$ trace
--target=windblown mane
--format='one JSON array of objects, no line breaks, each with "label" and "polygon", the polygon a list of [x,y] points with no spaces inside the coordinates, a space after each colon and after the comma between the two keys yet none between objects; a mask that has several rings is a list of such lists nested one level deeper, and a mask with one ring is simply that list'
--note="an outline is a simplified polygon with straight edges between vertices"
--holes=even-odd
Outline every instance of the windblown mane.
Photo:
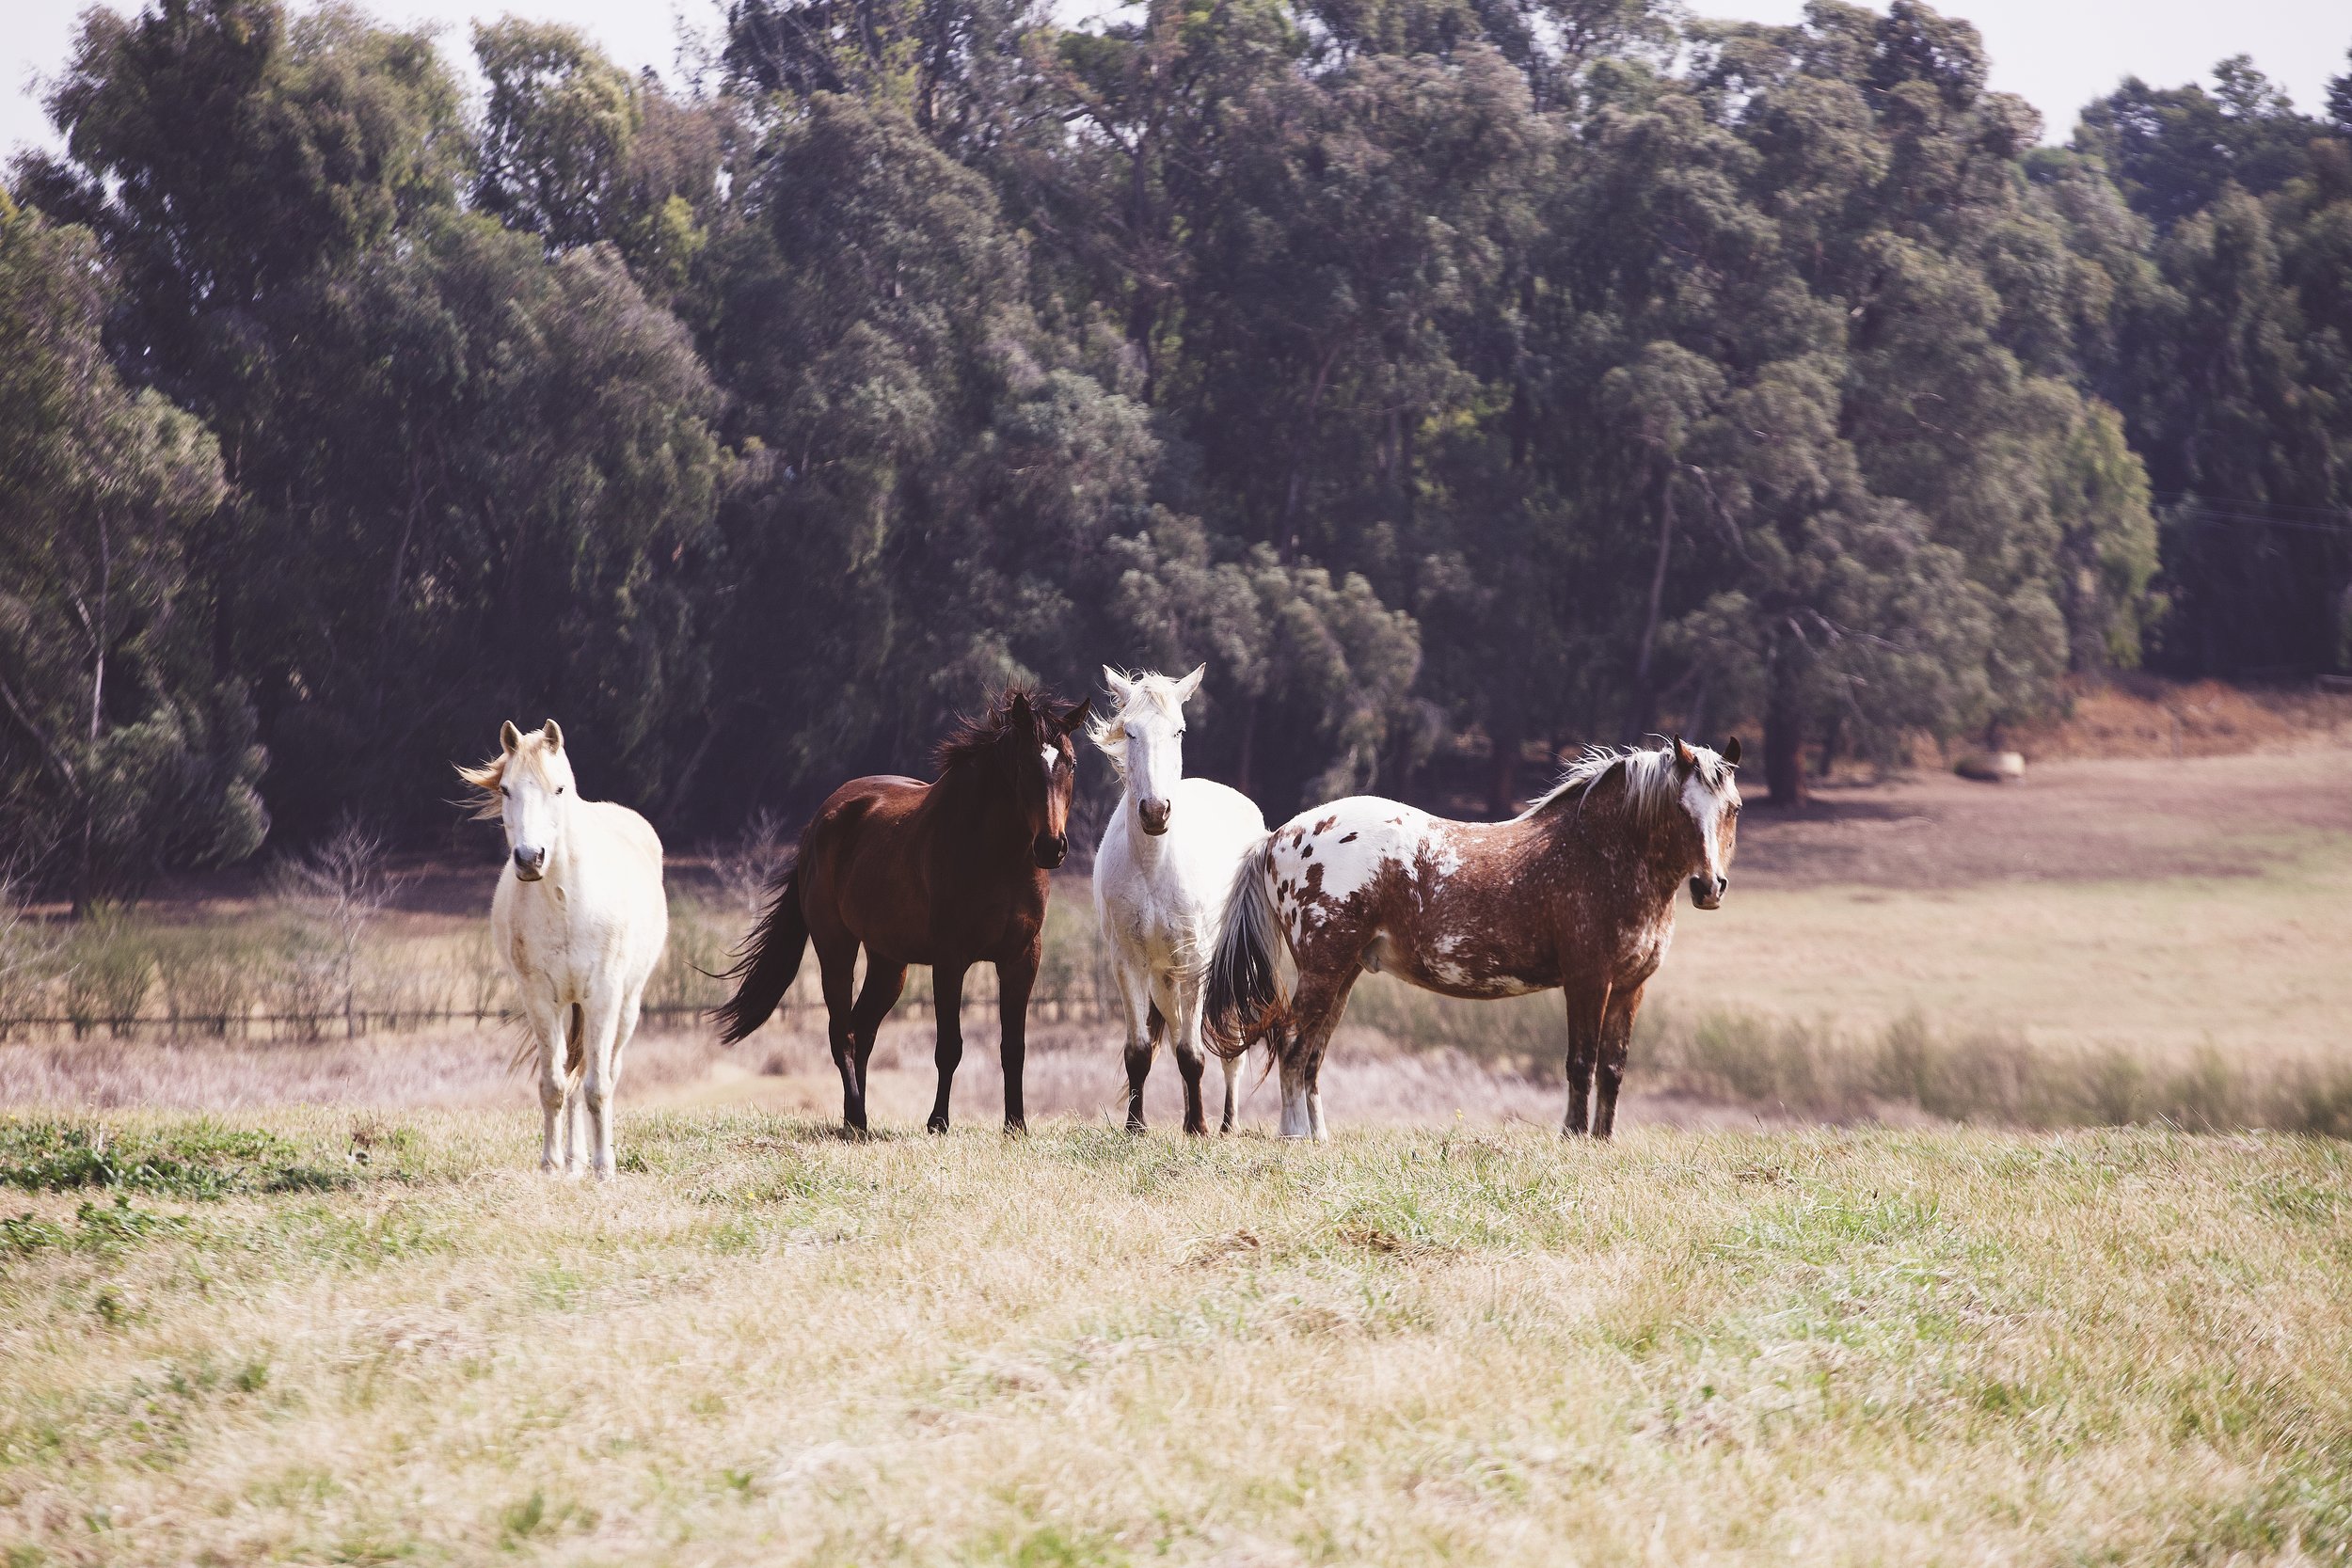
[{"label": "windblown mane", "polygon": [[[1087,731],[1089,739],[1111,763],[1123,784],[1126,774],[1125,741],[1129,738],[1124,721],[1127,705],[1123,704],[1116,713],[1090,717]],[[1178,679],[1152,672],[1131,676],[1136,697],[1154,701],[1172,715],[1181,716],[1182,705],[1175,695]]]},{"label": "windblown mane", "polygon": [[1025,699],[1032,715],[1030,735],[1023,738],[1041,741],[1053,710],[1063,705],[1043,689],[1017,685],[1006,687],[984,716],[961,718],[954,729],[935,745],[933,762],[940,775],[985,754],[989,749],[1015,732],[1012,710],[1016,699]]},{"label": "windblown mane", "polygon": [[[1680,784],[1676,776],[1672,746],[1652,750],[1631,747],[1588,746],[1551,788],[1533,802],[1521,815],[1521,820],[1534,816],[1556,802],[1581,797],[1616,766],[1623,764],[1626,809],[1638,820],[1650,821],[1673,807],[1679,798]],[[1715,751],[1701,747],[1692,748],[1701,772],[1710,787],[1721,787],[1727,776],[1727,767]]]}]

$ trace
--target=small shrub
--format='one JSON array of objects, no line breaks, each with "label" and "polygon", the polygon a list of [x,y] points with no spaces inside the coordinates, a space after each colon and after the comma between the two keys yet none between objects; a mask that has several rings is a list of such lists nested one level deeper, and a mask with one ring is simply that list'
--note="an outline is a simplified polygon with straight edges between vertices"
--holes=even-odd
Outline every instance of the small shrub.
[{"label": "small shrub", "polygon": [[120,907],[100,904],[87,912],[67,942],[64,960],[64,1011],[79,1039],[103,1022],[117,1037],[130,1034],[154,977],[154,957],[148,940]]},{"label": "small shrub", "polygon": [[242,1027],[260,984],[267,955],[242,931],[230,927],[209,926],[179,929],[158,938],[153,946],[157,980],[162,990],[170,1032],[174,1038],[227,1036],[233,1023]]}]

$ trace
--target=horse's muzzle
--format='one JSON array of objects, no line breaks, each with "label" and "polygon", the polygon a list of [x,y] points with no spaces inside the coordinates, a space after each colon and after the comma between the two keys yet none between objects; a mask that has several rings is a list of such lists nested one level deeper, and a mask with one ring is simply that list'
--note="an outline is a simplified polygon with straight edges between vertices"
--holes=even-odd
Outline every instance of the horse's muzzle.
[{"label": "horse's muzzle", "polygon": [[1166,833],[1172,812],[1172,803],[1164,800],[1148,800],[1138,803],[1137,812],[1143,831],[1149,835],[1157,836]]},{"label": "horse's muzzle", "polygon": [[547,857],[546,848],[527,849],[517,848],[513,851],[513,861],[518,881],[534,881],[542,877]]},{"label": "horse's muzzle", "polygon": [[1693,905],[1700,910],[1713,910],[1720,907],[1724,894],[1728,888],[1728,876],[1716,877],[1711,883],[1708,877],[1701,875],[1690,879],[1690,890]]},{"label": "horse's muzzle", "polygon": [[1040,834],[1034,842],[1033,848],[1036,863],[1041,868],[1050,870],[1058,868],[1063,863],[1068,851],[1067,834]]}]

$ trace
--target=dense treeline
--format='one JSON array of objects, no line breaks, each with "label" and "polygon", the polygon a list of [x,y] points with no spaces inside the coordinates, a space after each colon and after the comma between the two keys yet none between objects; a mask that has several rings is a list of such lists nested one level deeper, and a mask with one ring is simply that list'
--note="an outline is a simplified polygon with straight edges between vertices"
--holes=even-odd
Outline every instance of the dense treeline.
[{"label": "dense treeline", "polygon": [[429,42],[336,6],[293,14],[273,0],[158,0],[135,20],[93,9],[48,102],[67,151],[15,160],[0,218],[0,834],[42,880],[88,897],[318,831],[349,809],[419,836],[444,825],[449,762],[482,751],[500,719],[560,715],[601,792],[644,804],[675,839],[722,831],[762,803],[797,811],[846,773],[914,767],[946,714],[1017,674],[1077,689],[1100,662],[1213,666],[1190,755],[1278,811],[1354,787],[1410,792],[1450,736],[1486,736],[1501,807],[1527,744],[1759,721],[1771,791],[1788,799],[1827,757],[2010,724],[2047,707],[2063,672],[2138,663],[2234,674],[2344,666],[2352,531],[2352,75],[2311,119],[2238,59],[2208,89],[2125,84],[2054,149],[2023,102],[1989,90],[1974,29],[1905,0],[1884,16],[1824,0],[1799,28],[1691,22],[1653,0],[1150,0],[1120,24],[1070,32],[1025,0],[738,0],[705,77],[684,95],[617,70],[570,29],[506,19],[472,34],[487,96],[472,108]]}]

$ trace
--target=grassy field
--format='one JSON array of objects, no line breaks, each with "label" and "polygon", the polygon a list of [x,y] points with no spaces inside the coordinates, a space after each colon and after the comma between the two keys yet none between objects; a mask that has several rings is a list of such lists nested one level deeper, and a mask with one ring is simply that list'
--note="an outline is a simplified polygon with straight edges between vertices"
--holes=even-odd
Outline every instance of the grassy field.
[{"label": "grassy field", "polygon": [[1110,1564],[2340,1560],[2352,1546],[2352,1164],[2342,1143],[2269,1135],[1637,1132],[1613,1147],[1569,1146],[1540,1132],[1357,1132],[1326,1148],[1147,1139],[1061,1124],[1017,1143],[989,1132],[844,1144],[815,1122],[710,1111],[637,1118],[613,1188],[548,1183],[524,1169],[525,1118],[480,1112],[385,1117],[311,1111],[211,1123],[184,1118],[0,1123],[0,1176],[22,1188],[0,1241],[0,1546],[12,1562],[482,1561]]},{"label": "grassy field", "polygon": [[[87,1026],[0,1040],[0,1564],[295,1561],[1079,1564],[2344,1561],[2352,1550],[2352,1144],[2307,1132],[2351,1132],[2352,800],[2340,744],[2262,754],[2039,765],[2024,789],[1983,789],[1933,776],[1837,792],[1797,818],[1756,816],[1722,912],[1688,912],[1635,1050],[1625,1136],[1609,1148],[1558,1140],[1557,1002],[1453,1006],[1368,981],[1325,1076],[1335,1143],[1279,1146],[1261,1091],[1232,1139],[1174,1139],[1175,1074],[1154,1073],[1152,1139],[1120,1133],[1123,1072],[1099,1017],[1033,1020],[1029,1139],[998,1136],[992,1018],[974,1013],[952,1137],[914,1134],[931,1087],[927,1020],[894,1020],[875,1058],[876,1142],[834,1136],[838,1089],[806,1014],[723,1053],[699,1029],[644,1037],[622,1091],[621,1180],[606,1190],[541,1180],[529,1091],[506,1070],[511,1033],[464,1018],[342,1037],[296,911],[214,899],[66,932],[41,1004],[96,1009]],[[366,954],[371,994],[466,1014],[485,983],[470,885],[385,916]],[[669,985],[685,1000],[739,917],[688,903]],[[1057,899],[1057,982],[1083,1016],[1091,959],[1081,896]],[[205,984],[294,1024],[206,1027]],[[143,951],[148,1023],[115,1030]]]}]

